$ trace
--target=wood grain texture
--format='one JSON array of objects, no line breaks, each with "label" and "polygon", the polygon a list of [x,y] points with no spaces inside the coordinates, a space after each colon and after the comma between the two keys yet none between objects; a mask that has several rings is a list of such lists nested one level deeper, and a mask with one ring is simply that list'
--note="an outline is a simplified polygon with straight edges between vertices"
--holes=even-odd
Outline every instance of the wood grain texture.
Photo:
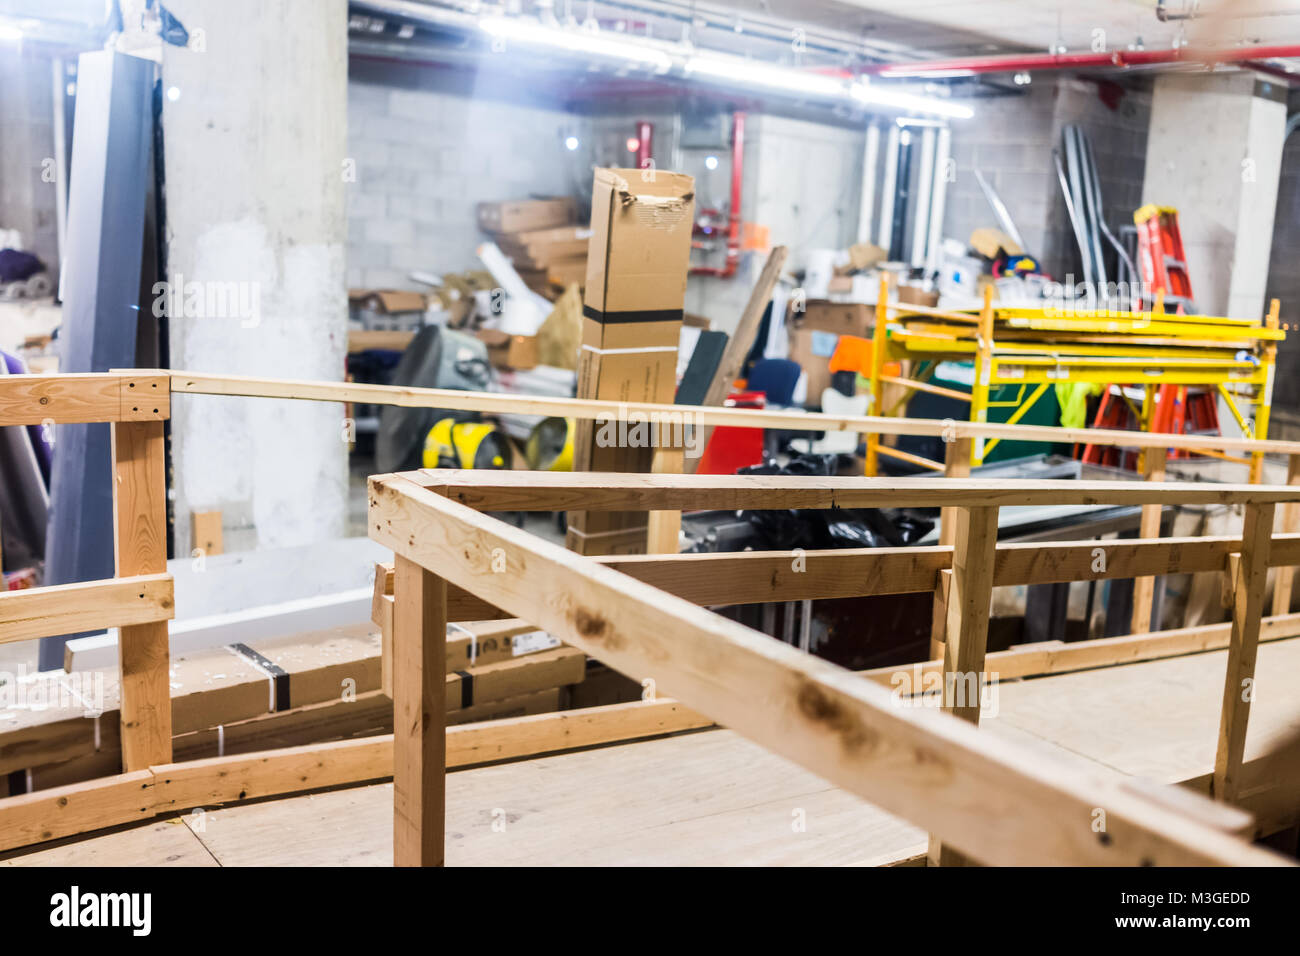
[{"label": "wood grain texture", "polygon": [[173,392],[336,402],[353,402],[410,407],[449,408],[493,414],[503,413],[616,420],[629,415],[682,415],[688,412],[696,425],[831,431],[961,438],[979,437],[1057,443],[1086,443],[1142,448],[1216,449],[1293,455],[1300,454],[1300,442],[1078,428],[897,418],[885,416],[837,416],[824,414],[649,403],[632,403],[395,386],[226,375],[177,371],[171,377]]},{"label": "wood grain texture", "polygon": [[[162,420],[115,423],[113,429],[115,540],[116,574],[120,577],[166,572],[166,496],[163,424]],[[172,718],[169,679],[168,627],[165,621],[125,626],[119,631],[119,654],[121,678],[121,727],[124,769],[129,771],[171,761]]]},{"label": "wood grain texture", "polygon": [[446,747],[445,721],[446,705],[446,582],[398,552],[395,560],[393,643],[394,750],[394,864],[400,866],[442,866],[444,858]]},{"label": "wood grain texture", "polygon": [[4,592],[0,592],[0,644],[9,642],[97,629],[162,622],[174,618],[173,578],[164,573]]},{"label": "wood grain texture", "polygon": [[[1290,564],[1280,565],[1275,578],[1272,606],[1272,615],[1279,615],[1289,613],[1293,591],[1295,568]],[[1300,532],[1300,503],[1290,502],[1282,505],[1281,524],[1280,530],[1284,533]],[[1300,485],[1300,457],[1293,456],[1288,459],[1287,485]]]},{"label": "wood grain texture", "polygon": [[[1140,634],[1151,630],[1154,599],[1155,576],[1145,575],[1136,578],[1134,582],[1131,633]],[[1158,538],[1160,533],[1163,508],[1162,504],[1147,504],[1142,507],[1139,528],[1139,537],[1145,539]],[[1166,453],[1152,448],[1143,453],[1145,480],[1163,482],[1165,478]]]},{"label": "wood grain texture", "polygon": [[[776,246],[770,252],[736,326],[728,339],[725,350],[701,404],[706,407],[721,407],[731,392],[734,382],[741,377],[745,360],[753,346],[764,313],[770,301],[788,255],[788,247]],[[713,427],[705,425],[698,439],[700,450],[707,448]],[[683,463],[688,473],[695,474],[702,456],[696,456]],[[650,553],[663,553],[652,548]]]},{"label": "wood grain texture", "polygon": [[111,422],[119,420],[121,415],[120,376],[108,373],[32,375],[7,375],[0,377],[0,426],[74,423]]},{"label": "wood grain texture", "polygon": [[[1023,751],[944,713],[897,706],[890,692],[851,673],[719,617],[397,477],[372,479],[369,524],[373,538],[409,560],[438,567],[441,576],[473,591],[633,677],[654,677],[657,688],[816,774],[922,826],[971,856],[992,863],[1064,862],[1139,863],[1276,863],[1279,859],[1131,792],[1114,780],[1027,758]],[[1099,841],[1090,824],[1095,807],[1107,808],[1107,841]],[[493,554],[505,556],[509,573],[493,572]]]},{"label": "wood grain texture", "polygon": [[1300,488],[1235,484],[1059,480],[1033,480],[892,478],[617,474],[611,473],[558,473],[427,469],[402,474],[404,478],[478,510],[591,511],[741,509],[816,509],[900,507],[1071,505],[1214,504],[1300,500]]},{"label": "wood grain texture", "polygon": [[1234,581],[1234,596],[1231,637],[1228,652],[1218,746],[1216,752],[1214,777],[1215,797],[1229,802],[1236,796],[1245,748],[1251,703],[1254,697],[1255,670],[1266,585],[1275,506],[1271,504],[1248,504],[1245,514],[1241,550]]}]

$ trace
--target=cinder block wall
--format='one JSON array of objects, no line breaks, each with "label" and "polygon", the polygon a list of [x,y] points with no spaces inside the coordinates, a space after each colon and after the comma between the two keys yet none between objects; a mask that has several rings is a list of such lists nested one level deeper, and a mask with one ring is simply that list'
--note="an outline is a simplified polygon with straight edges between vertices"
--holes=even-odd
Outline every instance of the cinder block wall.
[{"label": "cinder block wall", "polygon": [[1103,100],[1096,85],[1064,77],[1038,77],[1023,95],[971,101],[975,118],[952,123],[952,156],[955,162],[955,180],[950,184],[945,213],[944,236],[966,241],[974,229],[998,224],[973,172],[978,168],[1006,205],[1031,254],[1037,255],[1054,278],[1061,280],[1071,271],[1082,282],[1082,273],[1051,151],[1060,148],[1061,129],[1070,122],[1080,125],[1090,138],[1098,168],[1107,223],[1117,237],[1119,226],[1132,223],[1132,212],[1140,205],[1150,111],[1150,92],[1126,90],[1112,107]]},{"label": "cinder block wall", "polygon": [[[574,191],[573,165],[562,143],[575,126],[575,117],[562,108],[511,89],[486,74],[472,75],[353,59],[348,82],[348,157],[355,161],[355,181],[345,185],[348,222],[347,277],[348,287],[421,288],[408,277],[412,270],[442,273],[482,267],[474,252],[483,237],[476,227],[475,204],[481,201],[520,198],[535,194],[568,195]],[[587,185],[590,190],[589,171],[583,170]]]}]

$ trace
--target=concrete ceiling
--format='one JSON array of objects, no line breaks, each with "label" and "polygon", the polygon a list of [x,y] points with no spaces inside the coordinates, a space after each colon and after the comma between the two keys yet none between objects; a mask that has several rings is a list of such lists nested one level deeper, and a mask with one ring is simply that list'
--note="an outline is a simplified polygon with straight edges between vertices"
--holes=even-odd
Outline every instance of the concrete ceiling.
[{"label": "concrete ceiling", "polygon": [[[1097,39],[1103,39],[1108,49],[1124,48],[1139,41],[1148,49],[1169,48],[1181,37],[1194,46],[1200,44],[1269,44],[1300,43],[1300,0],[1200,0],[1199,8],[1204,15],[1193,20],[1162,22],[1156,16],[1157,0],[963,0],[907,0],[906,5],[893,0],[844,0],[836,5],[874,13],[897,15],[902,9],[913,24],[980,34],[1012,49],[1027,48],[1044,51],[1060,44],[1071,50],[1090,50]],[[1167,0],[1166,9],[1173,14],[1191,8],[1193,0]]]},{"label": "concrete ceiling", "polygon": [[[1071,50],[1089,50],[1098,39],[1103,39],[1107,49],[1123,49],[1140,42],[1146,49],[1168,48],[1181,38],[1192,44],[1300,44],[1300,0],[1198,0],[1202,16],[1191,20],[1162,22],[1156,17],[1157,0],[905,0],[722,0],[715,0],[715,5],[733,8],[741,19],[747,12],[801,22],[908,49],[913,56],[939,52],[948,55],[972,55],[1029,50],[1045,51],[1062,44]],[[1191,8],[1193,0],[1165,0],[1168,12],[1175,15]]]}]

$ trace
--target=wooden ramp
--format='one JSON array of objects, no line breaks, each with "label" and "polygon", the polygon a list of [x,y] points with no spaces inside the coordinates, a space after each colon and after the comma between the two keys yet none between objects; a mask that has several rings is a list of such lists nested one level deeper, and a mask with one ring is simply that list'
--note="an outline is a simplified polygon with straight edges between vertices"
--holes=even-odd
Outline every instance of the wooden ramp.
[{"label": "wooden ramp", "polygon": [[[715,730],[454,772],[447,782],[447,861],[449,865],[870,865],[903,860],[924,853],[927,834],[727,730]],[[980,732],[1005,736],[1054,758],[1079,761],[1164,783],[1193,779],[1212,772],[1226,652],[1214,652],[999,684],[993,692]],[[349,866],[392,864],[392,784],[380,784],[212,810],[137,826],[11,857],[0,865],[320,865]],[[1300,638],[1260,646],[1257,688],[1246,758],[1259,756],[1288,732],[1300,728],[1300,702],[1292,691],[1300,677]]]}]

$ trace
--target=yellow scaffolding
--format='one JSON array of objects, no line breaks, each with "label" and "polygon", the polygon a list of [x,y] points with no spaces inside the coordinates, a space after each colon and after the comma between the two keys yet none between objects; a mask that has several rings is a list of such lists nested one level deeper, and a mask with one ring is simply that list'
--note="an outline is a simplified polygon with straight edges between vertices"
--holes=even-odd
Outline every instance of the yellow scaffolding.
[{"label": "yellow scaffolding", "polygon": [[[1169,384],[1215,388],[1247,437],[1267,439],[1278,342],[1286,336],[1279,324],[1279,304],[1275,299],[1264,322],[1227,317],[1166,314],[1159,299],[1151,312],[1103,311],[1071,312],[1050,308],[994,307],[992,285],[986,285],[981,310],[965,312],[889,302],[889,279],[882,275],[876,309],[871,378],[871,414],[893,415],[915,391],[939,392],[970,401],[970,422],[987,423],[989,408],[1016,407],[1008,423],[1019,422],[1053,384],[1078,383],[1142,387],[1144,398],[1140,411],[1125,397],[1143,431],[1151,428],[1156,387]],[[973,361],[975,373],[970,396],[928,382],[939,361]],[[879,435],[867,435],[865,474],[877,475],[880,455],[903,458],[902,454],[880,444]],[[885,364],[897,361],[906,369],[919,360],[929,364],[920,378],[884,375]],[[999,439],[976,439],[971,450],[970,465],[981,465]],[[1018,397],[1010,402],[990,402],[992,388],[1019,385]],[[905,394],[888,410],[882,406],[885,384],[903,385]],[[906,461],[941,470],[943,464],[907,454]],[[1263,455],[1251,457],[1251,481],[1258,481]],[[1254,405],[1254,416],[1247,416],[1241,405]]]}]

